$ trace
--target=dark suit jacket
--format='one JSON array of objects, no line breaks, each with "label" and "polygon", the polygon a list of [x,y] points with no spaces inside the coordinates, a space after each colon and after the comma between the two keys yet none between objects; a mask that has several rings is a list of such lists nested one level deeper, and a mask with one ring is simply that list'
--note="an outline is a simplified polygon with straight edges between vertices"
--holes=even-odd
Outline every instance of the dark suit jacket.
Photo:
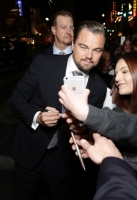
[{"label": "dark suit jacket", "polygon": [[100,170],[98,178],[97,186],[97,190],[93,200],[136,200],[137,198],[137,177],[135,173],[131,167],[123,160],[117,158],[111,157],[104,159],[102,163],[101,162]]},{"label": "dark suit jacket", "polygon": [[[12,155],[16,162],[28,169],[32,169],[35,168],[42,158],[46,151],[47,147],[56,131],[58,130],[58,146],[59,152],[62,158],[64,154],[64,162],[62,161],[64,163],[70,153],[71,148],[69,144],[70,132],[67,125],[65,121],[61,120],[60,121],[57,126],[50,128],[39,125],[38,130],[32,130],[31,126],[34,116],[37,111],[42,110],[47,106],[53,107],[62,112],[62,106],[59,102],[59,98],[58,93],[63,83],[63,78],[65,75],[67,63],[69,55],[60,56],[58,55],[38,54],[40,55],[36,56],[26,73],[18,83],[10,99],[10,105],[13,110],[20,116],[21,122],[16,133],[13,146]],[[105,97],[106,91],[106,85],[100,77],[92,70],[91,70],[88,83],[86,88],[90,88],[89,103],[100,108],[101,108]],[[69,155],[68,157],[68,161],[70,164]]]},{"label": "dark suit jacket", "polygon": [[53,44],[49,44],[51,45],[47,45],[49,46],[45,48],[40,52],[42,53],[53,54]]}]

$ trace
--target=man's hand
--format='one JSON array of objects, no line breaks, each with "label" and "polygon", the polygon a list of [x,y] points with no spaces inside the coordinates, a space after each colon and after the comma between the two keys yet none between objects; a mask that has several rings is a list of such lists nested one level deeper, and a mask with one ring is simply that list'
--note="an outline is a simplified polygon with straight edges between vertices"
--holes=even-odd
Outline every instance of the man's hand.
[{"label": "man's hand", "polygon": [[70,111],[73,116],[80,121],[83,122],[86,120],[88,113],[89,109],[88,105],[87,101],[88,103],[88,96],[90,91],[88,89],[84,89],[86,90],[81,94],[79,95],[75,94],[68,89],[67,88],[67,87],[63,85],[61,88],[61,89],[58,94],[59,94],[60,99],[59,97],[60,104],[61,102],[67,110]]},{"label": "man's hand", "polygon": [[121,154],[117,148],[112,141],[102,136],[97,133],[95,133],[93,134],[94,144],[90,144],[87,140],[83,139],[82,139],[79,141],[76,140],[77,144],[83,147],[83,151],[81,151],[82,155],[83,158],[87,158],[89,156],[91,160],[97,164],[99,164],[107,157],[116,157],[122,159],[123,159],[122,155]]},{"label": "man's hand", "polygon": [[59,110],[58,112],[55,108],[51,107],[47,107],[45,108],[50,111],[46,112],[43,112],[39,114],[36,121],[37,121],[37,123],[41,124],[41,125],[49,127],[53,127],[53,126],[57,125],[58,121],[60,118]]},{"label": "man's hand", "polygon": [[75,134],[79,134],[83,133],[86,129],[86,127],[85,126],[81,126],[80,123],[80,121],[73,117],[71,113],[69,112],[64,113],[62,114],[62,118],[66,119],[67,124],[68,122],[69,128],[69,129],[75,133]]},{"label": "man's hand", "polygon": [[[75,134],[76,143],[80,146],[81,146],[81,139],[85,139],[87,141],[91,144],[93,144],[93,133],[89,134],[83,134],[77,135]],[[81,153],[83,158],[89,158],[89,156],[85,150],[81,147],[80,150]],[[72,136],[69,141],[70,144],[72,144],[72,148],[75,152],[76,150],[76,156],[77,154],[77,153],[75,145]]]}]

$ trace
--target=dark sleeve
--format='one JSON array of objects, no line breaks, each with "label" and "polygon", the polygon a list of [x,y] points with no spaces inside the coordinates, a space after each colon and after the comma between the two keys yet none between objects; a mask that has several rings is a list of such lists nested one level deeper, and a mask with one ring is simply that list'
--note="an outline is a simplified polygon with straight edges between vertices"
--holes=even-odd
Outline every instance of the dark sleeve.
[{"label": "dark sleeve", "polygon": [[32,63],[31,63],[29,68],[26,72],[25,74],[17,84],[17,85],[12,94],[9,101],[10,106],[18,115],[24,122],[30,126],[31,126],[33,119],[34,116],[38,110],[36,109],[34,105],[30,104],[30,102],[32,99],[33,98],[38,86],[39,73],[40,69],[41,58],[40,56],[36,56]]},{"label": "dark sleeve", "polygon": [[113,157],[107,157],[109,158],[105,158],[101,164],[97,184],[97,188],[96,193],[93,199],[94,200],[98,200],[115,199],[120,200],[129,199],[136,200],[137,198],[137,177],[135,173],[131,167],[123,160]]},{"label": "dark sleeve", "polygon": [[131,145],[137,147],[137,115],[135,114],[120,113],[113,111],[108,108],[99,109],[90,105],[89,106],[89,112],[86,120],[83,124],[104,136],[108,138],[113,140],[114,142],[121,143],[124,145]]}]

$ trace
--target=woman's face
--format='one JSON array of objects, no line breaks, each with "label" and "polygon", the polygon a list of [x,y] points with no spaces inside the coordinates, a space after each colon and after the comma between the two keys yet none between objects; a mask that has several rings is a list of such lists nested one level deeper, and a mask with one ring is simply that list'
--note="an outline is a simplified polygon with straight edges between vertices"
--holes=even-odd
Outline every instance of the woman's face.
[{"label": "woman's face", "polygon": [[133,90],[133,83],[131,75],[128,67],[126,63],[123,59],[120,59],[117,64],[116,67],[115,72],[116,76],[115,79],[115,83],[117,86],[119,90],[119,94],[122,95],[128,95],[132,94]]},{"label": "woman's face", "polygon": [[124,50],[124,53],[133,51],[133,46],[129,40],[126,40],[123,46]]}]

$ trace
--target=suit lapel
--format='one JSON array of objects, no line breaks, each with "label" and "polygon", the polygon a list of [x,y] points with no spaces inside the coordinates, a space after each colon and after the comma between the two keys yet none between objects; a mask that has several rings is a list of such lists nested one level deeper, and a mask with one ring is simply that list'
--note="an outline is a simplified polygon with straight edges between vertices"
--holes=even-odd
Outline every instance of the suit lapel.
[{"label": "suit lapel", "polygon": [[54,88],[55,90],[53,91],[57,91],[57,94],[54,94],[55,99],[58,98],[57,101],[56,107],[58,111],[59,109],[60,113],[62,110],[62,106],[59,101],[58,91],[59,92],[61,88],[61,87],[63,84],[63,79],[65,75],[66,71],[67,63],[69,55],[65,55],[67,56],[58,56],[58,58],[56,64],[55,69],[54,73],[55,72],[53,76],[54,76],[53,80]]},{"label": "suit lapel", "polygon": [[90,90],[90,93],[88,99],[88,103],[91,103],[91,99],[94,92],[94,88],[95,90],[94,85],[94,72],[93,74],[90,70],[88,82],[87,85],[87,87],[86,88]]}]

